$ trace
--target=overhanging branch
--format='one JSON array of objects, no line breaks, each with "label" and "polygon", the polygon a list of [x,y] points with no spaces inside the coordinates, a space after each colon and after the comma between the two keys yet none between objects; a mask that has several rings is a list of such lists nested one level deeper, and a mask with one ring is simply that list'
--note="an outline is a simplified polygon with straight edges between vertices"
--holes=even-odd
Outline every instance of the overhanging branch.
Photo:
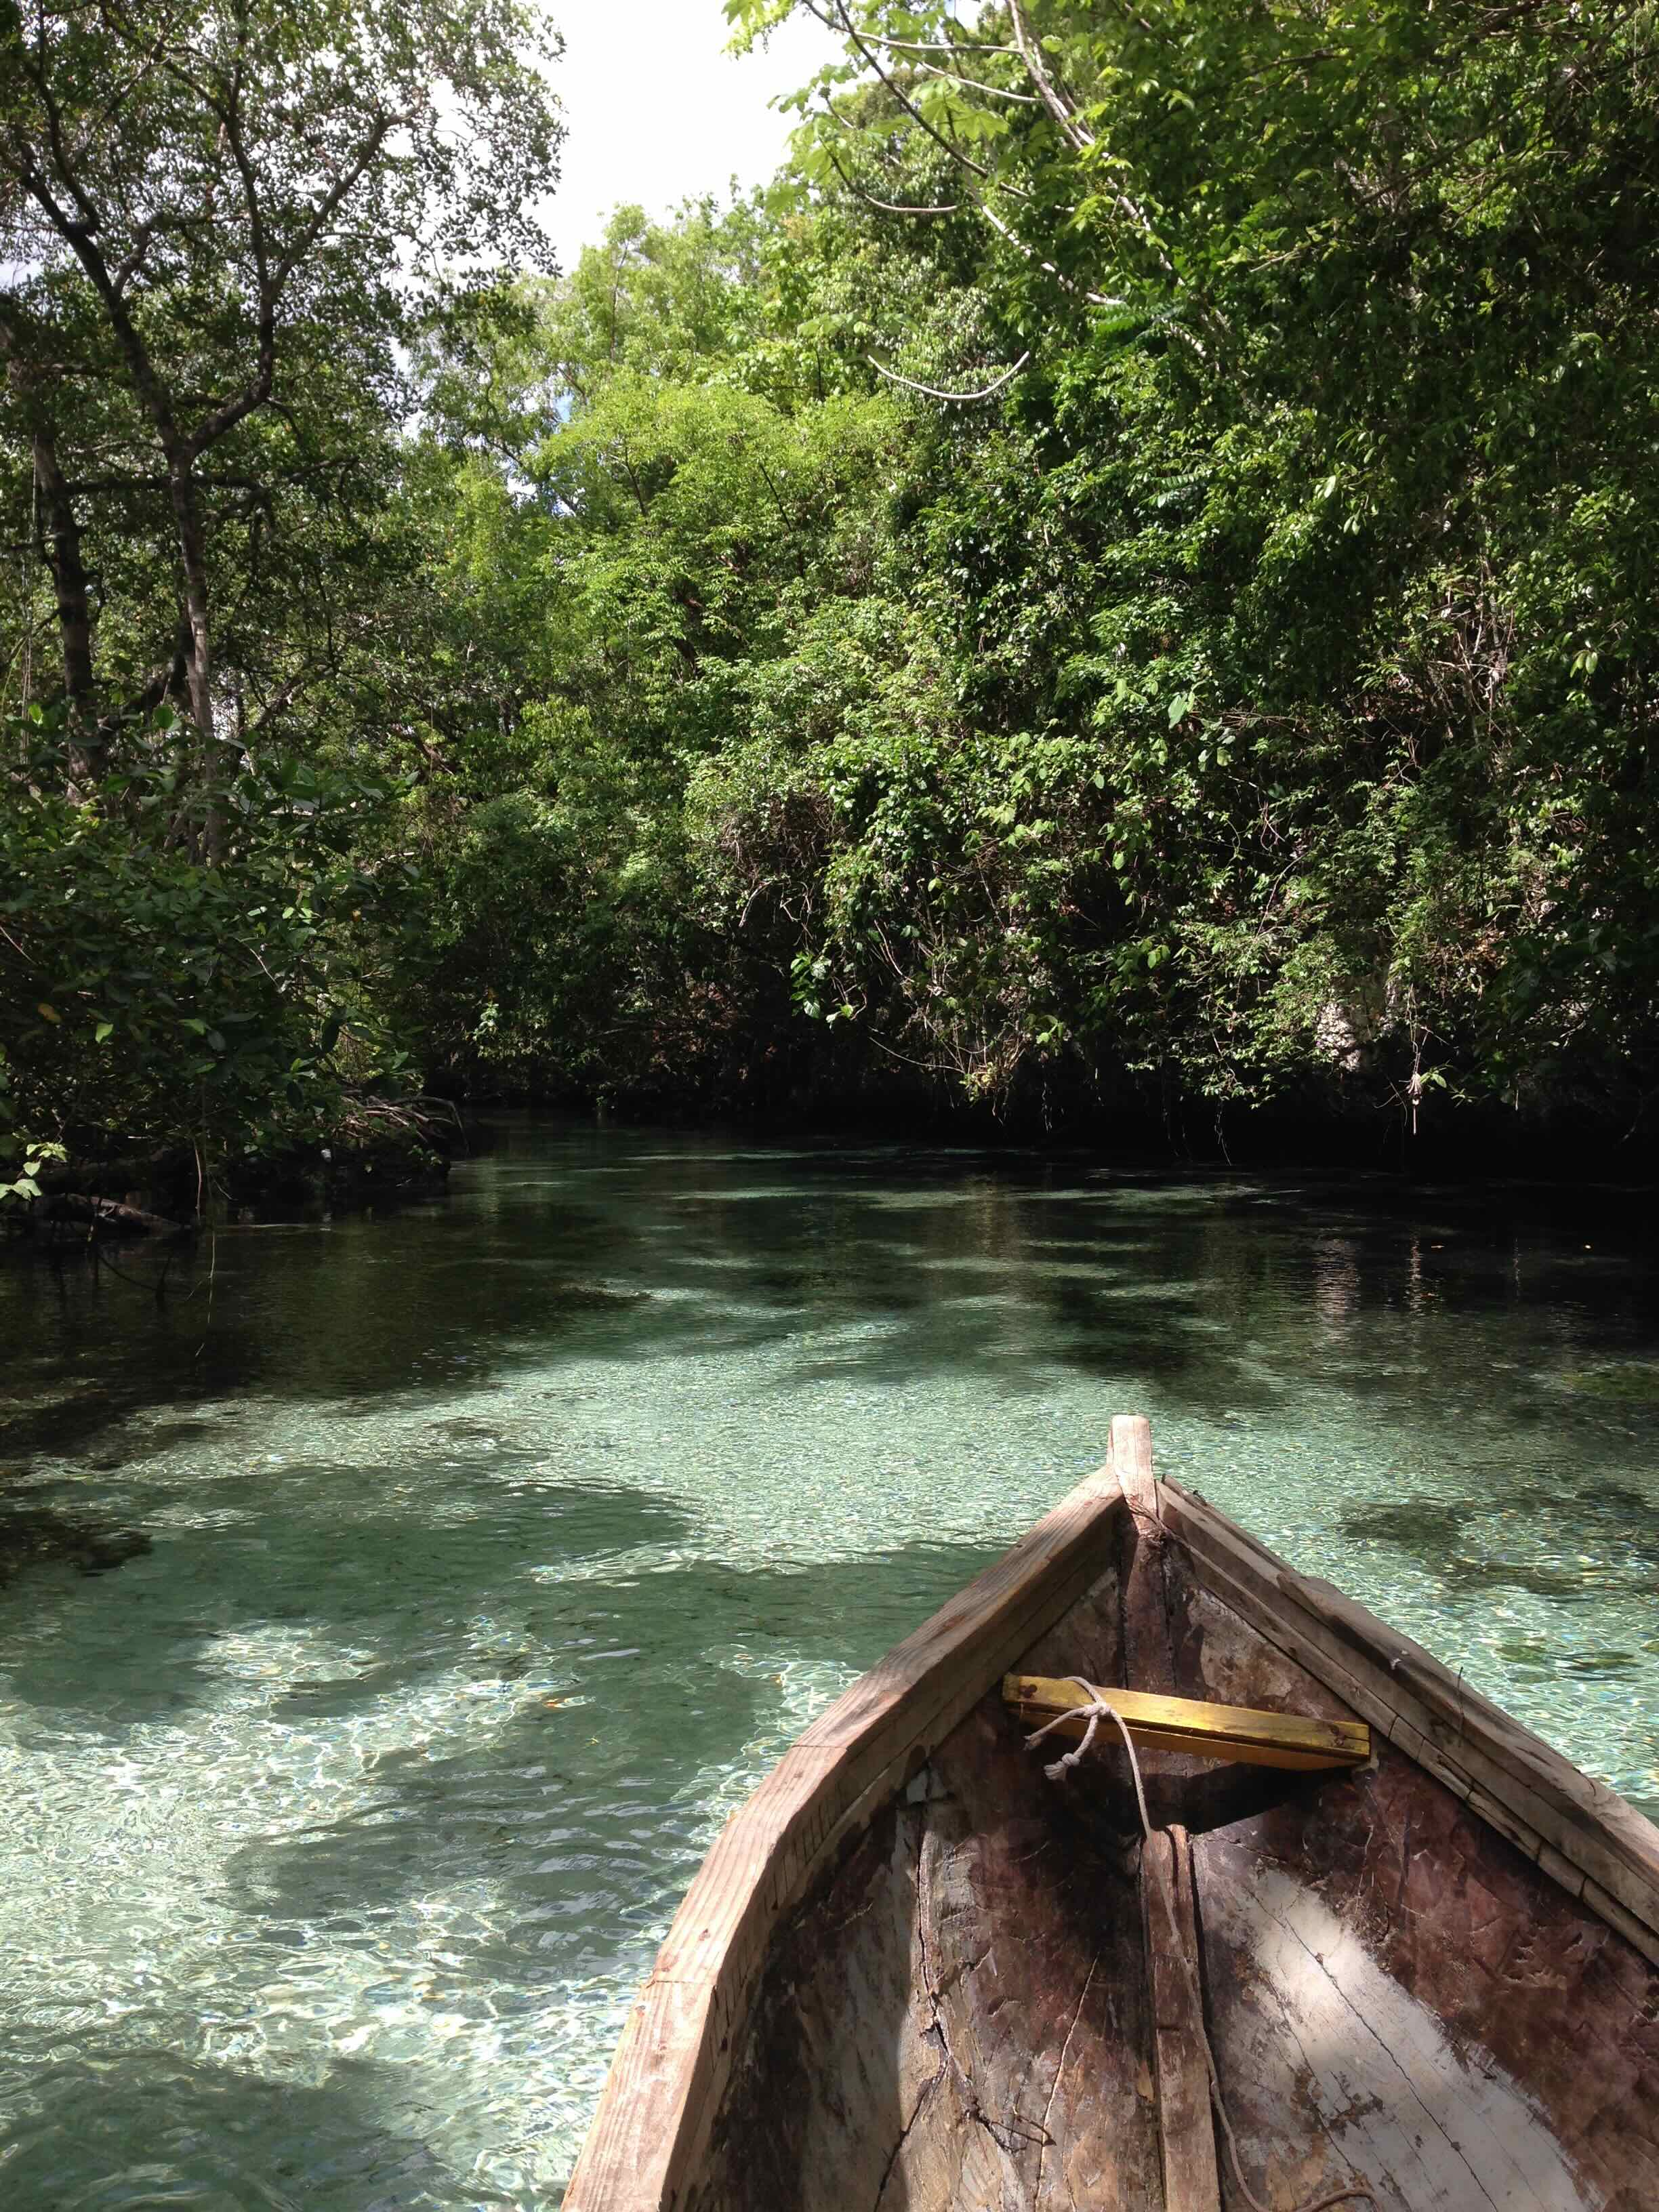
[{"label": "overhanging branch", "polygon": [[975,404],[993,398],[1015,379],[1029,363],[1031,356],[1029,348],[1011,367],[982,389],[967,392],[954,392],[919,382],[886,368],[870,356],[866,356],[869,365],[885,379],[916,393],[951,404]]}]

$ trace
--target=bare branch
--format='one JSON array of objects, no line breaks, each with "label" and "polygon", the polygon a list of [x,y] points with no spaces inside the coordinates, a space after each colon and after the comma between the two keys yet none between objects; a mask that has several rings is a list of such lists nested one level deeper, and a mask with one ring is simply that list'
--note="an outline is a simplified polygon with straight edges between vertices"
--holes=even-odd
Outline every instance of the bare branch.
[{"label": "bare branch", "polygon": [[997,87],[927,63],[921,63],[916,65],[926,73],[996,98],[1026,105],[1037,106],[1043,104],[1036,96]]},{"label": "bare branch", "polygon": [[1256,69],[1244,73],[1249,80],[1267,76],[1276,70],[1291,70],[1311,66],[1329,60],[1346,58],[1346,50],[1339,46],[1327,46],[1293,55],[1280,56]]},{"label": "bare branch", "polygon": [[817,0],[805,0],[808,9],[832,34],[839,27],[902,107],[952,161],[988,182],[992,172],[946,139],[926,118],[899,87],[864,40],[848,12],[845,0],[830,0],[840,24],[817,4]]},{"label": "bare branch", "polygon": [[870,356],[866,356],[868,364],[885,379],[915,392],[945,402],[960,404],[975,404],[993,398],[1015,379],[1029,363],[1031,356],[1029,348],[1012,366],[981,390],[967,392],[952,392],[914,380],[886,368]]},{"label": "bare branch", "polygon": [[864,34],[870,43],[896,52],[951,55],[968,54],[975,56],[1016,55],[1018,51],[1016,47],[1000,45],[983,44],[967,40],[931,43],[897,40],[867,31]]},{"label": "bare branch", "polygon": [[19,137],[11,138],[15,176],[61,240],[76,257],[104,307],[127,363],[133,386],[155,425],[163,449],[171,456],[179,445],[177,425],[167,391],[156,373],[151,357],[88,223],[78,220],[58,200],[34,149]]},{"label": "bare branch", "polygon": [[847,172],[831,150],[830,159],[842,183],[858,198],[872,208],[884,213],[913,216],[940,217],[957,213],[963,204],[960,202],[934,205],[915,205],[888,202],[877,198],[864,190]]},{"label": "bare branch", "polygon": [[[43,63],[28,73],[46,112],[50,145],[59,171],[80,214],[81,220],[89,234],[99,228],[101,221],[100,210],[82,185],[64,140],[61,114]],[[32,158],[32,149],[27,149],[21,137],[15,141],[20,151],[26,151]]]},{"label": "bare branch", "polygon": [[393,115],[380,116],[361,141],[287,253],[272,269],[267,266],[264,236],[255,175],[240,139],[240,120],[230,109],[218,110],[242,181],[258,276],[258,366],[250,383],[198,422],[190,439],[193,454],[204,450],[269,399],[274,379],[276,358],[276,308],[295,270],[343,203],[372,164],[389,133],[407,118]]},{"label": "bare branch", "polygon": [[407,112],[391,112],[378,117],[347,165],[315,210],[313,218],[276,270],[276,281],[279,290],[320,235],[339,206],[368,171],[386,138],[396,130],[411,124],[416,117]]},{"label": "bare branch", "polygon": [[1077,119],[1075,106],[1049,79],[1042,66],[1036,43],[1030,35],[1018,0],[1010,0],[1011,21],[1022,59],[1045,106],[1074,151],[1084,151],[1094,143],[1094,136]]},{"label": "bare branch", "polygon": [[259,714],[254,722],[243,732],[241,740],[244,746],[252,742],[260,733],[293,700],[297,694],[316,679],[319,672],[313,665],[302,668],[278,690]]},{"label": "bare branch", "polygon": [[[164,475],[149,476],[122,476],[76,480],[66,487],[75,495],[122,492],[167,494],[172,489],[172,478]],[[207,476],[192,472],[192,481],[203,488],[263,492],[266,488],[264,480],[240,476]],[[274,479],[277,481],[301,481],[298,472],[288,471]]]},{"label": "bare branch", "polygon": [[[824,101],[825,112],[850,136],[861,137],[860,127],[841,113],[830,95],[826,93],[821,94]],[[1012,198],[1030,201],[1032,196],[1025,188],[1004,179],[999,180],[990,177],[988,172],[981,171],[994,188]],[[888,167],[896,170],[900,166],[892,156],[882,152],[878,156]],[[951,158],[958,161],[958,166],[970,167],[965,157],[951,153]],[[1073,211],[1068,207],[1060,211],[1069,213]]]},{"label": "bare branch", "polygon": [[[1014,249],[1051,277],[1064,290],[1093,306],[1118,307],[1125,304],[1121,299],[1087,289],[1066,275],[1022,238],[989,205],[985,197],[970,190],[962,202],[939,206],[911,206],[884,201],[867,192],[850,177],[831,152],[830,160],[842,180],[858,198],[883,212],[927,216],[944,216],[957,212],[962,206],[972,206]],[[827,94],[824,105],[830,116],[851,134],[857,135],[857,128],[841,114]],[[1000,189],[1018,192],[1018,188],[1005,185]]]},{"label": "bare branch", "polygon": [[1075,283],[1022,238],[992,209],[984,198],[975,194],[972,202],[992,228],[1019,252],[1051,277],[1062,289],[1090,304],[1103,307],[1121,307],[1126,303],[1120,298],[1102,295]]}]

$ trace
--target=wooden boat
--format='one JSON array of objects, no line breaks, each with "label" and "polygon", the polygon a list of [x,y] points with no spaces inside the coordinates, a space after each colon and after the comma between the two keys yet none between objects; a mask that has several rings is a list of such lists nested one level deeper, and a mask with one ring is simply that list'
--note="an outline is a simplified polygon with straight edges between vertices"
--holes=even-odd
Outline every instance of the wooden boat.
[{"label": "wooden boat", "polygon": [[[563,2212],[1223,2212],[1370,2203],[1381,2212],[1651,2212],[1659,2207],[1659,1831],[1334,1588],[1298,1576],[1194,1494],[1153,1478],[1146,1422],[1118,1420],[1109,1465],[823,1714],[724,1830],[684,1902],[626,2027]],[[1102,1709],[1087,1754],[1054,1781],[1044,1762],[1117,1687],[1146,1791],[1145,1832],[1117,1722]],[[1028,1748],[1033,1721],[1060,1717],[1049,1741]]]}]

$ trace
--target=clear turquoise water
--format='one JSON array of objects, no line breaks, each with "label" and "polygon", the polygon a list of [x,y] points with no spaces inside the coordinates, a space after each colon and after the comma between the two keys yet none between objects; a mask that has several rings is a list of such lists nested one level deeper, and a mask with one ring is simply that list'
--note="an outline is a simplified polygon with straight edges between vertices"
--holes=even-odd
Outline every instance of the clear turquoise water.
[{"label": "clear turquoise water", "polygon": [[1638,1802],[1659,1803],[1659,1289],[1641,1223],[1584,1200],[1464,1200],[1237,1176],[1121,1176],[1097,1164],[902,1150],[793,1151],[512,1123],[438,1204],[379,1219],[229,1229],[155,1293],[152,1263],[0,1268],[0,1505],[145,1534],[149,1548],[104,1574],[27,1564],[0,1591],[0,2194],[9,2212],[367,2212],[556,2203],[629,1997],[718,1821],[817,1709],[1098,1460],[1114,1411],[1149,1411],[1161,1460],[1304,1566],[1338,1580]]}]

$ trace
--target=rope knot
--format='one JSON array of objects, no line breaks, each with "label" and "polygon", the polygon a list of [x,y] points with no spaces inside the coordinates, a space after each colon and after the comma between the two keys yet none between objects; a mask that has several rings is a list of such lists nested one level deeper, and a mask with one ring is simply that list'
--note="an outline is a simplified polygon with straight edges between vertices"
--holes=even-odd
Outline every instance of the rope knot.
[{"label": "rope knot", "polygon": [[1088,1723],[1081,1741],[1072,1750],[1043,1768],[1048,1779],[1061,1783],[1091,1751],[1102,1718],[1110,1718],[1119,1729],[1127,1753],[1144,1832],[1150,1836],[1152,1829],[1139,1763],[1127,1723],[1104,1692],[1083,1677],[1073,1675],[1063,1678],[1085,1692],[1087,1703],[1068,1709],[1025,1737],[1027,1747],[1036,1747],[1045,1737],[1066,1723],[1085,1717]]}]

